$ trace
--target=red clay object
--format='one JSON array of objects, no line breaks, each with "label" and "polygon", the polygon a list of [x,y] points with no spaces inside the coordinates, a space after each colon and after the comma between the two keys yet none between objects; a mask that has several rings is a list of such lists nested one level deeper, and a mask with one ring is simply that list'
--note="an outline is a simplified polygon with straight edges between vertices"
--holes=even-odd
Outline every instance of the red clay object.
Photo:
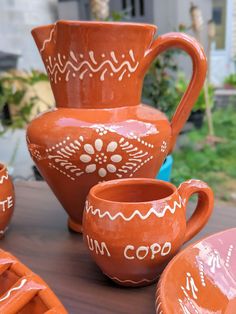
[{"label": "red clay object", "polygon": [[9,314],[15,314],[13,313],[24,314],[64,314],[68,313],[52,291],[42,279],[21,263],[13,256],[7,252],[0,250],[0,313]]},{"label": "red clay object", "polygon": [[14,187],[5,165],[1,164],[0,165],[0,237],[1,239],[4,235],[8,227],[10,221],[13,214],[14,209],[15,201]]},{"label": "red clay object", "polygon": [[[155,177],[164,160],[175,144],[176,138],[186,121],[203,85],[206,73],[206,60],[203,50],[196,40],[182,33],[171,33],[154,38],[157,26],[144,24],[71,21],[60,21],[55,24],[34,28],[32,33],[39,50],[49,77],[57,108],[38,117],[28,126],[27,140],[30,153],[39,170],[69,215],[69,227],[80,233],[84,203],[90,188],[101,181],[129,177]],[[154,58],[163,51],[173,47],[179,48],[186,51],[191,57],[193,65],[193,73],[191,81],[170,123],[164,114],[155,109],[140,104],[143,79],[148,68]]]},{"label": "red clay object", "polygon": [[209,236],[196,243],[189,246],[177,255],[168,265],[162,275],[158,284],[156,299],[156,314],[203,314],[213,313],[222,314],[236,314],[236,227]]},{"label": "red clay object", "polygon": [[[84,240],[93,258],[104,274],[119,284],[127,286],[140,286],[149,284],[157,280],[164,267],[178,250],[182,244],[190,239],[202,229],[211,215],[213,207],[213,192],[204,182],[197,180],[192,180],[182,183],[178,189],[170,183],[153,179],[121,179],[98,184],[91,189],[86,203],[83,220]],[[186,207],[190,196],[196,193],[200,195],[197,207],[192,217],[186,222]]]}]

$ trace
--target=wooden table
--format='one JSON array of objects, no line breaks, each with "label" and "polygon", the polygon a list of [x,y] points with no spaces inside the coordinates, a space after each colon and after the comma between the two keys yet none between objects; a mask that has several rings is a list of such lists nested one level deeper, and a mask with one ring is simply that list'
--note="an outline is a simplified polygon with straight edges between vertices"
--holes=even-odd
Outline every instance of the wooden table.
[{"label": "wooden table", "polygon": [[[67,216],[54,196],[44,182],[16,182],[16,194],[17,200],[14,217],[10,228],[6,236],[0,243],[1,248],[9,251],[17,257],[45,280],[54,291],[71,314],[88,313],[92,314],[101,313],[117,313],[142,314],[155,313],[154,301],[155,293],[155,285],[142,288],[124,288],[117,286],[107,279],[103,275],[92,261],[86,248],[83,243],[81,235],[69,233],[66,226],[67,220]],[[236,209],[223,203],[217,203],[213,216],[207,226],[194,240],[208,234],[232,227],[236,226]]]}]

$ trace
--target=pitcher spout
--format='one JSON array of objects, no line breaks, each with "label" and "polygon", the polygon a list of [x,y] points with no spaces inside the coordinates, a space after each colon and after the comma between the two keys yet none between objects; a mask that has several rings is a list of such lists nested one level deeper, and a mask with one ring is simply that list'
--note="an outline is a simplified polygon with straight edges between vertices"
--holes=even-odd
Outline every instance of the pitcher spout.
[{"label": "pitcher spout", "polygon": [[47,54],[47,48],[48,50],[47,44],[50,43],[50,47],[53,43],[53,38],[55,26],[55,24],[50,24],[48,25],[42,26],[34,28],[31,32],[39,51],[42,56],[42,54],[43,52],[46,56]]}]

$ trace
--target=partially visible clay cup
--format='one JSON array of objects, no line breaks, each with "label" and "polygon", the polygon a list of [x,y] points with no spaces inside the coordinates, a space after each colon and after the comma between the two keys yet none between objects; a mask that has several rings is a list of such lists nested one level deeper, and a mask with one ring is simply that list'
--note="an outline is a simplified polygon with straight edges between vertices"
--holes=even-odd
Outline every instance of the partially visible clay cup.
[{"label": "partially visible clay cup", "polygon": [[[144,286],[156,281],[167,263],[179,249],[182,244],[190,239],[200,231],[209,219],[213,209],[213,192],[204,182],[197,180],[190,180],[181,184],[178,188],[169,183],[152,179],[124,179],[110,181],[98,184],[91,189],[85,207],[83,223],[84,240],[90,251],[92,257],[104,273],[117,283],[127,286]],[[197,193],[199,197],[197,206],[191,218],[186,223],[186,206],[191,195]]]},{"label": "partially visible clay cup", "polygon": [[4,235],[7,229],[14,210],[15,199],[14,188],[13,184],[7,170],[6,166],[2,164],[0,164],[0,237],[1,239]]}]

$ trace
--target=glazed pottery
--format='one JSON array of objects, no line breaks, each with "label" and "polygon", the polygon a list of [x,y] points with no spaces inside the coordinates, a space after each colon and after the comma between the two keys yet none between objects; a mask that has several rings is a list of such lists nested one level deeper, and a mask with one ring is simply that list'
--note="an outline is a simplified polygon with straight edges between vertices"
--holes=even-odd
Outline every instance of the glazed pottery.
[{"label": "glazed pottery", "polygon": [[6,166],[2,164],[0,164],[0,238],[3,237],[8,227],[8,225],[13,214],[15,201],[14,189],[13,184],[7,170]]},{"label": "glazed pottery", "polygon": [[236,314],[236,228],[234,228],[209,236],[194,244],[189,246],[176,256],[169,264],[163,273],[158,284],[156,303],[156,314],[208,314],[212,313],[223,314]]},{"label": "glazed pottery", "polygon": [[[156,281],[166,264],[177,251],[183,243],[192,238],[206,223],[211,214],[213,207],[213,192],[203,181],[191,180],[180,185],[178,189],[170,183],[153,179],[135,179],[123,179],[110,181],[98,184],[91,189],[86,202],[83,221],[84,239],[93,259],[105,274],[117,283],[128,286],[140,286],[149,284]],[[189,197],[195,193],[199,194],[198,205],[192,217],[186,224],[186,207]]]},{"label": "glazed pottery", "polygon": [[0,313],[8,314],[12,314],[16,313],[21,314],[40,314],[44,313],[53,314],[64,314],[68,313],[52,291],[42,279],[21,263],[12,255],[0,249]]},{"label": "glazed pottery", "polygon": [[[154,39],[156,29],[154,25],[102,22],[60,21],[55,24],[34,28],[32,33],[46,68],[56,102],[57,109],[49,111],[32,121],[28,128],[27,140],[30,153],[40,172],[51,188],[69,215],[69,227],[80,233],[84,203],[90,188],[101,181],[129,177],[147,177],[154,178],[168,153],[172,150],[177,136],[185,123],[202,87],[206,73],[206,60],[203,50],[196,40],[182,33],[170,33]],[[144,75],[153,59],[163,51],[174,46],[186,51],[191,57],[193,64],[193,75],[189,86],[181,101],[170,124],[165,115],[157,110],[140,104],[140,100]]]}]

